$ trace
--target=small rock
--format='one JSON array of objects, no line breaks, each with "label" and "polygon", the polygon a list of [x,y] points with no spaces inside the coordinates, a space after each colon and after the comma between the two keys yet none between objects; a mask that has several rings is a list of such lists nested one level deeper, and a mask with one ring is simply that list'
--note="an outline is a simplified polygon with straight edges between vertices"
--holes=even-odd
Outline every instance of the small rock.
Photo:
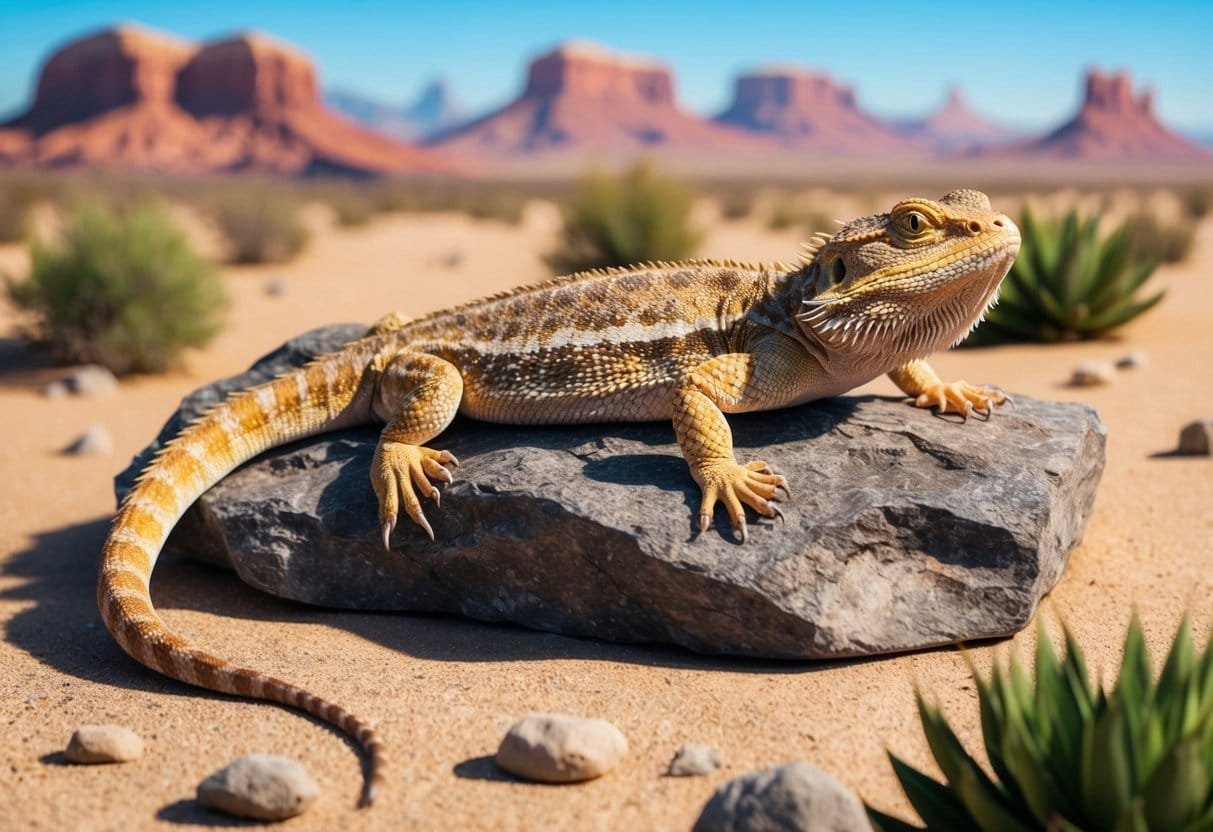
[{"label": "small rock", "polygon": [[320,791],[317,786],[298,761],[275,755],[253,754],[237,758],[205,779],[197,788],[196,799],[200,805],[239,817],[272,821],[282,820],[301,814],[314,803]]},{"label": "small rock", "polygon": [[583,718],[554,714],[531,713],[510,728],[500,746],[495,761],[502,769],[525,779],[549,783],[570,783],[592,779],[607,773],[627,754],[628,741],[615,726],[604,720]]},{"label": "small rock", "polygon": [[118,382],[115,376],[108,368],[98,365],[87,365],[75,369],[63,379],[69,392],[75,395],[90,396],[115,394],[118,389]]},{"label": "small rock", "polygon": [[86,764],[118,763],[135,760],[141,757],[144,751],[144,745],[140,736],[128,728],[111,724],[83,725],[74,732],[64,753],[65,758],[73,763]]},{"label": "small rock", "polygon": [[1115,379],[1115,368],[1111,363],[1100,361],[1084,361],[1074,368],[1071,380],[1072,386],[1095,386],[1109,383]]},{"label": "small rock", "polygon": [[863,806],[857,797],[834,778],[806,762],[799,761],[743,776],[721,786],[708,801],[693,828],[693,832],[797,832],[805,830],[816,832],[872,832]]},{"label": "small rock", "polygon": [[450,269],[458,268],[462,264],[464,257],[462,251],[456,249],[449,251],[440,257],[440,264],[444,267]]},{"label": "small rock", "polygon": [[671,776],[696,776],[708,774],[720,767],[723,761],[722,756],[716,749],[706,746],[689,743],[684,743],[675,754],[668,767],[667,774]]},{"label": "small rock", "polygon": [[1213,419],[1202,419],[1189,423],[1180,431],[1178,453],[1182,455],[1213,455]]},{"label": "small rock", "polygon": [[65,398],[71,394],[66,381],[61,379],[48,383],[43,391],[44,395],[48,398],[53,399],[58,399]]},{"label": "small rock", "polygon": [[268,278],[264,284],[264,290],[267,295],[275,297],[284,295],[288,287],[288,283],[286,279],[279,275],[275,275]]},{"label": "small rock", "polygon": [[68,455],[98,455],[109,454],[112,450],[112,441],[107,429],[102,425],[96,424],[91,426],[82,434],[70,443],[62,452]]},{"label": "small rock", "polygon": [[1120,369],[1132,369],[1144,366],[1147,362],[1146,352],[1139,350],[1135,350],[1126,354],[1116,361],[1116,367]]}]

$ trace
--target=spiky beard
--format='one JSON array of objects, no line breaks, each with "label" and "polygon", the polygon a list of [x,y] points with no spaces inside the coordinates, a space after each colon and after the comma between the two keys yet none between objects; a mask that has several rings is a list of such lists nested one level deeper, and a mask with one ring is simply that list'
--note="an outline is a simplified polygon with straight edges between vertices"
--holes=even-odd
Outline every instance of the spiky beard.
[{"label": "spiky beard", "polygon": [[989,280],[940,303],[932,303],[929,295],[908,296],[898,300],[876,300],[861,296],[812,299],[803,301],[804,311],[796,317],[806,332],[819,341],[829,354],[858,354],[871,357],[875,361],[923,358],[935,352],[955,346],[967,337],[997,302],[999,286],[1009,267],[1003,270],[994,270]]}]

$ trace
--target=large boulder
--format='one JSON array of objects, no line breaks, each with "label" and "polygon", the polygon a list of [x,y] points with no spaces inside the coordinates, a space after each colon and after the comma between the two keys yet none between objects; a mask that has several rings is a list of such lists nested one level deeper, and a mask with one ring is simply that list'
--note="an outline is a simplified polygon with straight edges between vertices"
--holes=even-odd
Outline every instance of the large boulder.
[{"label": "large boulder", "polygon": [[[1086,406],[1020,399],[988,420],[960,424],[890,398],[842,397],[788,410],[731,417],[739,459],[763,458],[787,475],[794,493],[785,506],[786,524],[752,523],[749,543],[739,545],[720,511],[715,528],[695,539],[692,519],[700,498],[667,424],[542,427],[497,426],[460,420],[432,445],[452,451],[462,462],[439,507],[425,504],[437,542],[403,519],[390,552],[382,548],[368,470],[378,431],[372,425],[276,449],[232,474],[198,500],[169,542],[233,567],[248,584],[282,597],[336,608],[442,612],[609,640],[672,643],[705,652],[788,658],[830,658],[888,653],[1012,634],[1029,621],[1040,598],[1055,585],[1088,520],[1104,461],[1105,430],[1096,412]],[[309,333],[260,361],[248,375],[207,387],[186,401],[159,441],[232,388],[260,381],[362,330],[348,326]],[[117,481],[120,494],[138,471],[139,459]]]}]

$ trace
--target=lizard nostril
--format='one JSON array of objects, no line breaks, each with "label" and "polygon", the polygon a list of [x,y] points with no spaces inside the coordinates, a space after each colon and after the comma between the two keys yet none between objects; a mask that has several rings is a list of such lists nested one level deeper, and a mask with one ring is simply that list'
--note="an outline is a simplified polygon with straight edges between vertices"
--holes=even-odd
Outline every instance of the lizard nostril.
[{"label": "lizard nostril", "polygon": [[970,220],[967,226],[969,232],[974,235],[979,234],[983,231],[983,227],[980,221],[976,220]]},{"label": "lizard nostril", "polygon": [[996,218],[993,222],[994,227],[1003,228],[1005,227],[1005,221],[1001,218]]}]

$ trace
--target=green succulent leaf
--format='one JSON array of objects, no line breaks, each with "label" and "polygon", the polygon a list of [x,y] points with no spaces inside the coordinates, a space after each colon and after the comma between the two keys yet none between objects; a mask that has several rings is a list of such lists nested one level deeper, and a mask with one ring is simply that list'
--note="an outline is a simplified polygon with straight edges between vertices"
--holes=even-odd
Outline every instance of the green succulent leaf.
[{"label": "green succulent leaf", "polygon": [[957,795],[947,786],[938,782],[910,766],[890,753],[890,762],[907,798],[928,829],[962,829],[971,823],[971,819]]}]

